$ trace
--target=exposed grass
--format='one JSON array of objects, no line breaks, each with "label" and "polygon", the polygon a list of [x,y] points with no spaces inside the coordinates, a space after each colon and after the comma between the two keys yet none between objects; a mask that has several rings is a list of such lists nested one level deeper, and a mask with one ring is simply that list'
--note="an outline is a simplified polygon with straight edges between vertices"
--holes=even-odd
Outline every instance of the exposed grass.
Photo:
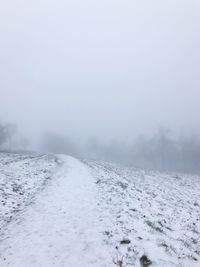
[{"label": "exposed grass", "polygon": [[130,244],[132,242],[128,239],[124,239],[120,241],[120,244]]},{"label": "exposed grass", "polygon": [[152,263],[152,261],[145,255],[144,255],[140,258],[140,262],[141,266],[146,267],[150,266]]}]

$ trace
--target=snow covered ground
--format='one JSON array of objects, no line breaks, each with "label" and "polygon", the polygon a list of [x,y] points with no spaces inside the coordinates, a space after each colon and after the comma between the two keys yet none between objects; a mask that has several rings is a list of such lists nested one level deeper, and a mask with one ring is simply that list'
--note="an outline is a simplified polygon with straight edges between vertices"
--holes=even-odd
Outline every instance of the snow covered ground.
[{"label": "snow covered ground", "polygon": [[52,178],[53,173],[58,165],[56,157],[51,155],[46,155],[34,153],[22,153],[18,154],[14,153],[0,153],[0,236],[4,233],[4,227],[17,216],[14,216],[20,211],[21,211],[33,201],[36,194],[45,187],[46,183]]},{"label": "snow covered ground", "polygon": [[10,154],[0,153],[0,228],[0,266],[33,267],[59,266],[70,267],[153,266],[180,266],[191,267],[200,265],[200,177],[178,174],[164,174],[156,172],[146,172],[131,168],[125,168],[112,164],[85,160],[81,161],[67,156],[40,155],[36,154]]},{"label": "snow covered ground", "polygon": [[200,266],[200,177],[180,174],[164,174],[157,172],[148,172],[142,171],[132,168],[126,168],[107,163],[95,162],[86,162],[93,171],[93,175],[97,180],[97,185],[99,189],[99,204],[102,210],[107,211],[104,221],[107,221],[107,227],[105,233],[105,241],[108,246],[113,248],[113,253],[114,261],[120,266],[121,261],[123,266],[138,266],[145,265],[145,257],[141,256],[147,256],[146,263],[148,259],[152,266],[183,266],[187,267]]}]

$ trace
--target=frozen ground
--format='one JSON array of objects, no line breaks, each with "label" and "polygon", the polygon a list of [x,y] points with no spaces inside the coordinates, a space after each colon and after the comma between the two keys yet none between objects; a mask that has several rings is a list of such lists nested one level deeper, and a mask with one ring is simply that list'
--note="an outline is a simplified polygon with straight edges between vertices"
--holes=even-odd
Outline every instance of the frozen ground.
[{"label": "frozen ground", "polygon": [[[86,162],[93,171],[93,176],[96,177],[96,182],[99,189],[99,205],[106,214],[103,221],[107,221],[107,227],[104,232],[105,236],[105,244],[113,249],[112,256],[118,265],[123,262],[122,266],[141,266],[140,258],[143,255],[147,256],[153,266],[167,267],[168,266],[183,266],[187,267],[200,266],[200,177],[180,174],[164,174],[156,172],[146,172],[131,168],[124,168],[112,164],[97,162]],[[141,258],[145,261],[145,257]]]},{"label": "frozen ground", "polygon": [[25,153],[16,154],[14,153],[0,153],[0,235],[2,235],[4,231],[2,231],[7,224],[15,218],[19,211],[23,211],[25,207],[29,205],[34,199],[36,194],[44,188],[47,183],[51,178],[58,164],[56,157],[54,156],[32,153],[27,154]]},{"label": "frozen ground", "polygon": [[153,266],[168,267],[175,266],[184,267],[200,266],[200,177],[177,174],[163,174],[155,172],[146,172],[131,168],[124,168],[113,164],[91,161],[81,161],[65,156],[54,156],[30,154],[1,154],[0,156],[0,195],[1,199],[0,210],[0,223],[1,227],[0,238],[0,266],[29,267],[49,267],[54,266],[61,267],[70,267]]}]

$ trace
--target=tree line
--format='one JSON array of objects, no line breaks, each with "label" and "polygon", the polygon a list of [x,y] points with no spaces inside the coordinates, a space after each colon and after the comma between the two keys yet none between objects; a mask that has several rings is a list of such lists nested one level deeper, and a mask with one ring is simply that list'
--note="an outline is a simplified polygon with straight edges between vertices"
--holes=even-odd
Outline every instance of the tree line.
[{"label": "tree line", "polygon": [[14,124],[9,123],[5,124],[0,124],[0,151],[6,151],[21,150],[25,150],[27,149],[29,144],[29,140],[24,136],[22,136],[18,131],[18,127]]},{"label": "tree line", "polygon": [[[70,138],[65,135],[60,135],[55,132],[44,134],[40,139],[38,147],[39,151],[61,154],[68,154],[76,157],[113,162],[145,169],[154,169],[162,171],[188,172],[191,173],[200,173],[200,140],[198,136],[187,136],[183,135],[176,139],[166,127],[160,127],[154,135],[150,136],[146,135],[142,135],[136,138],[131,142],[122,142],[114,140],[108,142],[104,142],[94,136],[82,143],[77,140]],[[29,140],[25,137],[19,134],[17,126],[13,124],[0,124],[0,150],[24,150],[31,149]]]},{"label": "tree line", "polygon": [[146,135],[142,135],[127,143],[114,140],[107,142],[100,141],[98,138],[93,137],[82,144],[76,142],[75,140],[51,133],[44,136],[41,145],[41,149],[55,153],[62,153],[69,154],[73,156],[118,163],[145,169],[154,169],[162,171],[174,171],[179,172],[200,173],[200,140],[198,136],[185,136],[183,135],[178,138],[173,137],[169,130],[167,128],[161,127],[154,135],[150,136]]}]

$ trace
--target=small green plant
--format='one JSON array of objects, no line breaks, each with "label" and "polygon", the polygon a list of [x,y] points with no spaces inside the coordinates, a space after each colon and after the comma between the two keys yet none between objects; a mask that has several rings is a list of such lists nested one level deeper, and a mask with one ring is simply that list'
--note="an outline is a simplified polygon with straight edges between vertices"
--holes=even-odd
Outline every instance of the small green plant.
[{"label": "small green plant", "polygon": [[140,261],[141,266],[146,267],[150,266],[152,263],[152,262],[146,255],[142,255],[144,256],[141,256]]}]

